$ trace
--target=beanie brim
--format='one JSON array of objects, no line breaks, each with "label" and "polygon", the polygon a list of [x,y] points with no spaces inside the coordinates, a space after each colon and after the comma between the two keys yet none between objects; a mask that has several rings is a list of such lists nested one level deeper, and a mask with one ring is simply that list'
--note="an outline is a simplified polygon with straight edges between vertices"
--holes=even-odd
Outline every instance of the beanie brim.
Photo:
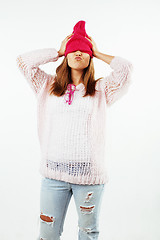
[{"label": "beanie brim", "polygon": [[92,58],[93,58],[92,45],[85,37],[75,34],[67,43],[66,46],[65,56],[67,56],[67,54],[75,51],[79,51],[78,50],[89,54],[91,57]]}]

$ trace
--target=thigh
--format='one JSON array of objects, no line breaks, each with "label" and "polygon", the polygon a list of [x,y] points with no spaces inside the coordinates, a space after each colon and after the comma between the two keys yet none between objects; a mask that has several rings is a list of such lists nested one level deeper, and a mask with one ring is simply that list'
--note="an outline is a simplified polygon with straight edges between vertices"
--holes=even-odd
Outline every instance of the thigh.
[{"label": "thigh", "polygon": [[69,185],[65,182],[47,178],[43,178],[41,181],[40,202],[40,237],[48,240],[55,239],[59,239],[59,237],[63,230],[63,227],[64,221],[69,203],[70,200],[72,195],[71,189],[69,189]]},{"label": "thigh", "polygon": [[98,228],[98,221],[100,210],[101,202],[104,190],[105,185],[104,184],[96,185],[78,185],[74,184],[72,189],[76,207],[77,208],[78,218],[79,227],[82,229],[89,229]]}]

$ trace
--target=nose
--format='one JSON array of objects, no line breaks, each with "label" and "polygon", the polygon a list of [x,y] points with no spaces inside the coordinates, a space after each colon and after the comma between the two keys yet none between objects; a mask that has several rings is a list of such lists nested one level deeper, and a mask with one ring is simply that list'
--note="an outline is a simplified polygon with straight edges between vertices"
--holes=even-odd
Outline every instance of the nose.
[{"label": "nose", "polygon": [[76,50],[76,55],[82,55],[82,52],[78,50],[77,52]]}]

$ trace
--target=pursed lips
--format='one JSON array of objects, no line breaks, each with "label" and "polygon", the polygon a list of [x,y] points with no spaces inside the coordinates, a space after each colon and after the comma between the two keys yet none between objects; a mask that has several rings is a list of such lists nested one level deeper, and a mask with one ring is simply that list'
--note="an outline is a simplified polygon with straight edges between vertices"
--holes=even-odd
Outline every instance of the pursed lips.
[{"label": "pursed lips", "polygon": [[82,58],[80,57],[75,57],[76,60],[82,60]]}]

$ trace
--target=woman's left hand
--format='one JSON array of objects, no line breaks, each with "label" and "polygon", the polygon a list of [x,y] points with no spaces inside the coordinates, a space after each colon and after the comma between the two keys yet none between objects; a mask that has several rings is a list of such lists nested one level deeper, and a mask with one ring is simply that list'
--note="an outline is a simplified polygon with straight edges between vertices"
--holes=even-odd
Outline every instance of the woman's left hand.
[{"label": "woman's left hand", "polygon": [[[87,40],[89,40],[91,43],[92,45],[93,56],[95,56],[96,57],[96,52],[98,52],[98,49],[95,42],[91,36],[85,37]],[[89,37],[89,38],[88,38]]]}]

